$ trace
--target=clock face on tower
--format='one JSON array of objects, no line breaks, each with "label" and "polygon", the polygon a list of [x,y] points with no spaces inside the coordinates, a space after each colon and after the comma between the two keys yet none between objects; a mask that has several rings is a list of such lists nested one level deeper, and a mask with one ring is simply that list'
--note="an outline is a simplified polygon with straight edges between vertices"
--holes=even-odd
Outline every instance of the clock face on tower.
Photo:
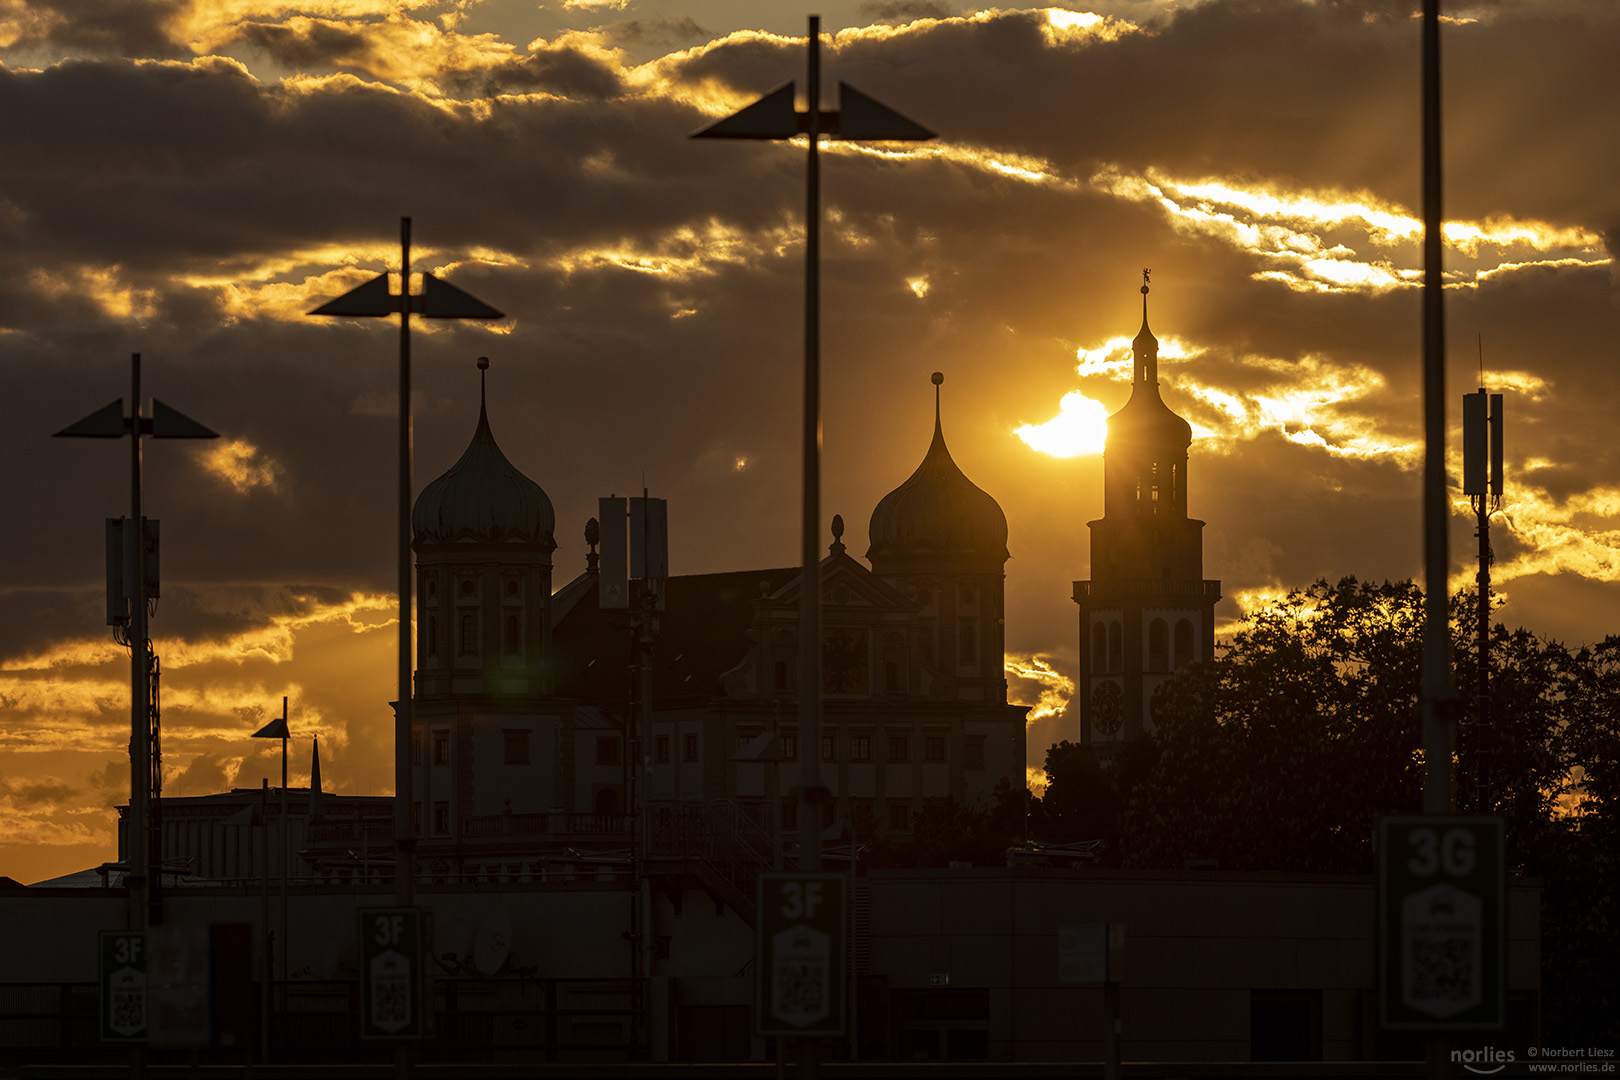
[{"label": "clock face on tower", "polygon": [[1092,726],[1097,733],[1105,737],[1113,737],[1121,727],[1123,708],[1122,694],[1119,685],[1112,681],[1102,681],[1095,686],[1090,703]]}]

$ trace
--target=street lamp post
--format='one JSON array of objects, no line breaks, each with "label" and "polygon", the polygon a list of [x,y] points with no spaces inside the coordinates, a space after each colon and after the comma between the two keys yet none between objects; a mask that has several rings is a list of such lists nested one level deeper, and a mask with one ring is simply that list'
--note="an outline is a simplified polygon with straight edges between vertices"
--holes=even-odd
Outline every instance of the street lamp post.
[{"label": "street lamp post", "polygon": [[[744,109],[694,133],[693,138],[778,140],[807,135],[802,518],[802,565],[800,592],[798,705],[801,768],[798,807],[800,842],[798,871],[820,871],[820,809],[826,794],[820,779],[821,664],[819,555],[821,538],[819,516],[821,425],[819,407],[820,364],[819,349],[819,245],[820,217],[819,141],[822,135],[847,140],[928,140],[935,133],[840,81],[840,110],[821,109],[820,18],[813,14],[808,19],[807,110],[796,111],[791,81]],[[800,1040],[801,1074],[812,1077],[819,1073],[819,1044],[813,1039]]]},{"label": "street lamp post", "polygon": [[[149,583],[147,577],[147,531],[143,505],[143,438],[218,438],[217,433],[154,398],[150,417],[142,413],[140,353],[132,355],[132,415],[124,417],[122,401],[115,401],[56,433],[56,437],[116,438],[131,435],[131,520],[124,532],[123,587],[128,600],[128,637],[131,650],[131,807],[126,829],[127,874],[131,929],[141,929],[161,921],[161,838],[147,834],[154,815],[150,804],[154,779],[160,778],[153,760],[150,693],[152,655],[148,632]],[[148,874],[156,872],[156,882],[149,881]]]},{"label": "street lamp post", "polygon": [[410,906],[414,899],[414,850],[416,838],[411,815],[412,787],[410,764],[412,681],[411,618],[412,614],[411,541],[411,479],[412,423],[410,365],[410,319],[413,312],[429,318],[498,319],[503,313],[429,273],[423,273],[423,293],[410,295],[411,218],[401,217],[401,292],[390,293],[386,272],[312,311],[311,315],[339,317],[382,317],[398,312],[401,316],[399,347],[398,520],[398,696],[395,730],[396,866],[395,874],[396,898],[400,906]]}]

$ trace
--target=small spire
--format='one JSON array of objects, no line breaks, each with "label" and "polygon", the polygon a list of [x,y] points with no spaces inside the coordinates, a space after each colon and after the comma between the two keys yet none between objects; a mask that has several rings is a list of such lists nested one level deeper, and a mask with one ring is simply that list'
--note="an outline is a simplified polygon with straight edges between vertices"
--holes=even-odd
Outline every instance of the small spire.
[{"label": "small spire", "polygon": [[490,365],[490,360],[486,356],[482,356],[477,359],[477,366],[480,371],[480,405],[481,415],[485,414],[486,394],[486,372]]},{"label": "small spire", "polygon": [[312,821],[320,818],[322,814],[322,802],[323,792],[318,743],[318,735],[313,740],[310,792],[309,816]]},{"label": "small spire", "polygon": [[599,574],[599,561],[600,557],[597,549],[600,539],[600,522],[594,517],[590,517],[587,522],[585,528],[585,539],[590,548],[587,554],[587,574]]},{"label": "small spire", "polygon": [[1157,386],[1157,361],[1158,341],[1149,328],[1147,305],[1151,270],[1143,268],[1143,284],[1140,289],[1142,296],[1142,326],[1132,344],[1134,364],[1133,369],[1133,380]]},{"label": "small spire", "polygon": [[832,519],[831,529],[834,540],[828,550],[834,554],[841,554],[847,549],[841,539],[845,529],[844,521],[841,515],[835,514]]}]

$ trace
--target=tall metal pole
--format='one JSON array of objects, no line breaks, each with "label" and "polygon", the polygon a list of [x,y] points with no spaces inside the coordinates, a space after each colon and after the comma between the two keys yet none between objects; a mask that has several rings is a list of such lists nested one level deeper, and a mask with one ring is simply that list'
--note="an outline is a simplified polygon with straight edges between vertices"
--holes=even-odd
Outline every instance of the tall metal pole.
[{"label": "tall metal pole", "polygon": [[[1425,765],[1423,809],[1426,814],[1448,814],[1454,807],[1452,763],[1454,741],[1448,615],[1447,497],[1445,483],[1445,423],[1443,283],[1441,96],[1439,30],[1439,0],[1424,0],[1421,39],[1422,65],[1422,194],[1424,221],[1423,347],[1425,454],[1423,476],[1423,536],[1425,579],[1425,608],[1421,706]],[[1442,1080],[1451,1074],[1448,1038],[1432,1034],[1426,1041],[1426,1078]]]},{"label": "tall metal pole", "polygon": [[[821,128],[819,15],[808,19],[808,62],[807,85],[808,142],[806,209],[805,323],[802,545],[802,569],[800,601],[800,703],[801,773],[799,809],[800,853],[797,867],[801,873],[821,871],[819,774],[821,691],[821,667],[819,558],[820,542],[819,478],[822,435],[819,408],[819,140]],[[798,1039],[799,1074],[803,1080],[816,1080],[820,1075],[820,1041],[812,1037]]]},{"label": "tall metal pole", "polygon": [[[410,366],[411,267],[410,260],[411,217],[401,216],[400,362],[399,477],[397,532],[398,553],[398,703],[396,709],[395,755],[396,804],[396,903],[403,908],[414,904],[414,851],[416,840],[412,817],[412,783],[410,757],[412,730],[412,652],[411,637],[412,591],[410,539],[411,519],[412,412]],[[403,1041],[395,1047],[395,1077],[408,1080],[412,1072],[412,1047]],[[424,785],[424,817],[426,813],[426,789]],[[428,759],[424,746],[424,768]]]},{"label": "tall metal pole", "polygon": [[[146,826],[150,793],[149,661],[145,566],[145,531],[143,518],[141,356],[138,352],[132,354],[131,465],[131,521],[126,528],[126,550],[133,550],[130,623],[132,705],[131,709],[131,806],[127,832],[127,884],[130,910],[129,927],[143,933],[148,929],[147,886],[149,839]],[[147,1048],[144,1043],[133,1046],[130,1060],[131,1076],[137,1080],[146,1075]]]},{"label": "tall metal pole", "polygon": [[810,751],[801,754],[801,783],[799,813],[800,848],[799,871],[821,870],[819,804],[815,796],[819,783],[819,764],[821,693],[821,648],[819,624],[819,477],[822,434],[819,413],[819,148],[820,122],[819,16],[809,16],[808,145],[806,216],[805,325],[802,536],[802,582],[800,600],[800,651],[799,696],[801,740]]},{"label": "tall metal pole", "polygon": [[1445,438],[1442,195],[1440,120],[1439,0],[1424,0],[1422,40],[1423,66],[1423,186],[1425,279],[1423,305],[1425,458],[1423,476],[1423,534],[1426,595],[1422,703],[1425,758],[1424,813],[1443,814],[1453,809],[1452,757],[1454,738],[1449,663],[1447,517],[1444,452]]},{"label": "tall metal pole", "polygon": [[1489,621],[1490,605],[1490,551],[1489,536],[1490,494],[1477,495],[1478,569],[1476,579],[1478,590],[1476,620],[1477,682],[1476,691],[1476,723],[1474,745],[1474,776],[1473,813],[1490,814],[1487,740],[1489,736],[1490,668]]},{"label": "tall metal pole", "polygon": [[131,646],[131,807],[128,834],[128,877],[131,928],[145,930],[149,914],[146,907],[151,845],[147,830],[150,792],[149,667],[145,564],[145,543],[142,492],[142,460],[143,408],[141,393],[141,355],[132,353],[131,489],[131,521],[133,558],[130,638]]},{"label": "tall metal pole", "polygon": [[289,831],[287,794],[288,776],[288,747],[289,737],[287,733],[288,709],[288,698],[284,695],[283,702],[282,770],[281,781],[279,856],[280,868],[281,930],[280,935],[280,965],[277,969],[283,982],[287,979],[289,917],[288,913]]}]

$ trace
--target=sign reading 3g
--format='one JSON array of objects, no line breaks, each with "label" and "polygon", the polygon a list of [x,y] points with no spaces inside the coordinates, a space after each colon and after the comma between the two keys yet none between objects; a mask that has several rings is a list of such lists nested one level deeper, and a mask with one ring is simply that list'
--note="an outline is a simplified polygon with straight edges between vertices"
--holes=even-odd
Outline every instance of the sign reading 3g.
[{"label": "sign reading 3g", "polygon": [[1506,903],[1502,821],[1498,817],[1388,817],[1379,822],[1379,937],[1381,1025],[1393,1029],[1440,1031],[1498,1028],[1504,1019]]}]

